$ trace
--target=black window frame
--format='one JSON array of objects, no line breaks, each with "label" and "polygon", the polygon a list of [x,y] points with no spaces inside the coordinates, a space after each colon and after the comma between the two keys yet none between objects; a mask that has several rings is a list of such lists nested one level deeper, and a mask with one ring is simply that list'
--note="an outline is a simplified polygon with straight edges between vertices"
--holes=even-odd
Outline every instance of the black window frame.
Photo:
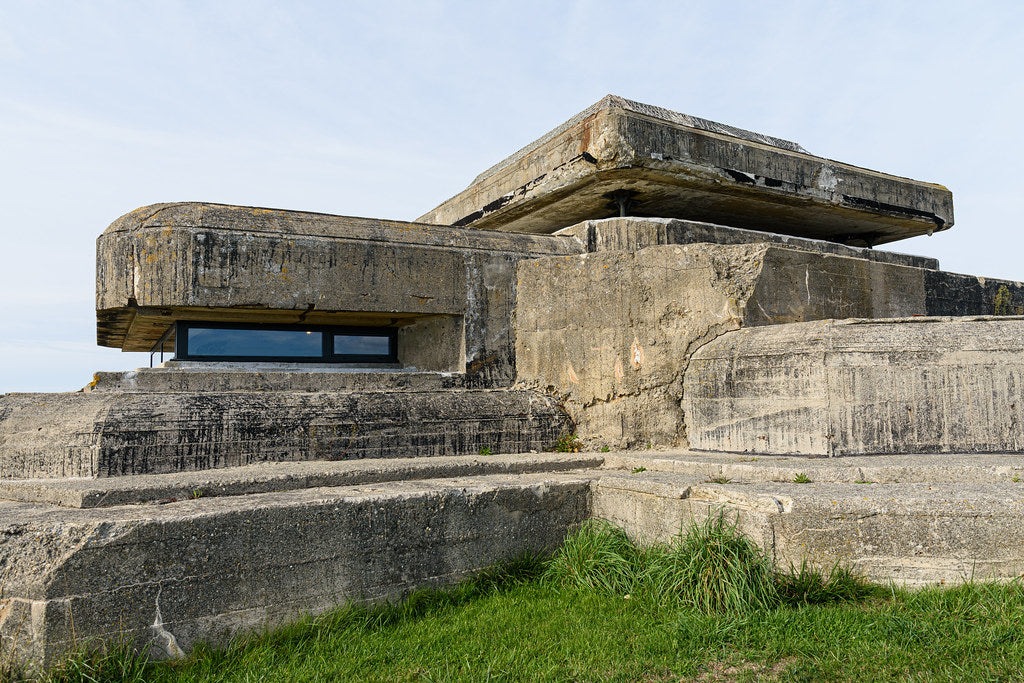
[{"label": "black window frame", "polygon": [[[397,364],[397,328],[390,327],[277,324],[190,321],[175,321],[175,359],[196,361],[262,362],[317,363]],[[317,356],[189,355],[188,350],[188,331],[194,328],[215,329],[321,332],[321,355]],[[334,354],[334,337],[347,335],[366,335],[387,337],[389,353],[385,355],[379,354]]]}]

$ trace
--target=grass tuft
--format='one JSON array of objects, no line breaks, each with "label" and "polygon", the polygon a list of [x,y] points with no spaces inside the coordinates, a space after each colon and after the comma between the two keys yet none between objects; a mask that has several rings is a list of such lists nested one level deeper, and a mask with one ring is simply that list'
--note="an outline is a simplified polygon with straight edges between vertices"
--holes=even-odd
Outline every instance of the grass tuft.
[{"label": "grass tuft", "polygon": [[769,609],[778,603],[778,594],[772,565],[761,549],[740,533],[735,524],[721,513],[709,516],[703,523],[693,523],[685,533],[681,533],[667,546],[656,548],[647,554],[647,564],[642,573],[642,590],[659,604],[686,607],[705,614],[727,611],[742,613],[759,609]]},{"label": "grass tuft", "polygon": [[581,524],[577,531],[566,538],[562,546],[551,559],[542,579],[546,583],[566,588],[588,588],[615,594],[630,594],[634,588],[641,551],[632,543],[623,530],[603,520],[591,519]]},{"label": "grass tuft", "polygon": [[148,663],[144,655],[136,654],[127,643],[121,642],[99,649],[80,649],[38,679],[43,683],[144,683],[149,680],[146,674]]},{"label": "grass tuft", "polygon": [[888,589],[871,583],[848,568],[835,564],[829,572],[825,573],[809,566],[804,559],[799,568],[791,567],[789,573],[777,574],[776,581],[781,602],[792,606],[837,603],[851,603],[888,594]]}]

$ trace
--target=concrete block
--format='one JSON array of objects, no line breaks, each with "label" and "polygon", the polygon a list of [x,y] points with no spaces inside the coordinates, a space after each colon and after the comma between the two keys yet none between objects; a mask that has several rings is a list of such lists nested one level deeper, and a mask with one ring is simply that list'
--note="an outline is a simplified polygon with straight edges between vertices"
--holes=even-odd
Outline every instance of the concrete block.
[{"label": "concrete block", "polygon": [[684,379],[682,405],[691,449],[774,454],[792,453],[828,456],[862,454],[1024,452],[1024,317],[949,318],[920,317],[898,320],[834,320],[744,329],[721,335],[692,354]]},{"label": "concrete block", "polygon": [[[941,186],[885,174],[811,155],[795,143],[747,131],[610,95],[476,178],[466,190],[419,218],[422,222],[529,233],[550,233],[585,220],[623,215],[685,219],[869,246],[948,228],[953,222],[951,193]],[[616,197],[629,202],[622,207]]]},{"label": "concrete block", "polygon": [[932,258],[861,247],[854,247],[825,240],[796,237],[790,235],[731,227],[709,223],[669,218],[616,217],[588,221],[559,230],[554,234],[573,237],[585,244],[588,252],[609,251],[635,251],[649,246],[703,243],[728,244],[768,243],[791,249],[858,258],[886,263],[938,270],[939,262]]},{"label": "concrete block", "polygon": [[439,390],[417,391],[346,391],[128,392],[108,391],[54,394],[10,394],[0,397],[0,478],[101,477],[215,469],[261,462],[464,455],[477,454],[482,447],[505,453],[547,450],[573,426],[556,401],[524,390]]},{"label": "concrete block", "polygon": [[679,474],[648,472],[637,474],[624,473],[599,479],[594,486],[593,514],[623,527],[632,536],[646,543],[667,542],[678,532],[719,513],[736,522],[740,531],[762,546],[779,569],[786,570],[805,562],[826,572],[838,563],[871,580],[914,587],[971,580],[1010,580],[1024,575],[1024,501],[1019,484],[1008,481],[997,483],[895,483],[891,484],[809,483],[716,483]]},{"label": "concrete block", "polygon": [[589,478],[576,475],[547,474],[477,477],[197,499],[164,505],[72,510],[0,501],[0,565],[6,569],[0,588],[0,655],[34,667],[45,666],[84,642],[124,639],[155,657],[170,657],[169,636],[183,653],[199,642],[224,645],[234,636],[274,626],[348,602],[395,599],[416,588],[452,584],[478,570],[527,550],[550,551],[589,513]]},{"label": "concrete block", "polygon": [[577,425],[579,435],[590,442],[629,446],[647,443],[685,443],[686,431],[680,403],[683,394],[682,379],[690,355],[701,345],[726,332],[739,328],[827,318],[900,316],[924,312],[925,300],[921,269],[759,243],[726,245],[702,244],[651,246],[634,252],[602,251],[586,255],[535,259],[518,264],[519,297],[514,322],[518,386],[545,391],[563,403]]}]

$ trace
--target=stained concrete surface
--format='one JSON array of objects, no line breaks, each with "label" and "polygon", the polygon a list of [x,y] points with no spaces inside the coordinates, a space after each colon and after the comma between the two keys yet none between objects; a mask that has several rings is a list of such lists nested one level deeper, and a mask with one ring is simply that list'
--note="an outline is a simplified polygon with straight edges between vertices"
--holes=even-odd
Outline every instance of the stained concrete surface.
[{"label": "stained concrete surface", "polygon": [[864,454],[1024,452],[1024,317],[939,318],[919,317],[899,320],[832,320],[743,329],[719,336],[692,354],[684,377],[682,404],[690,447],[703,450],[777,454],[791,453],[827,456]]},{"label": "stained concrete surface", "polygon": [[904,316],[925,312],[926,297],[920,268],[759,243],[730,245],[698,244],[650,246],[633,252],[603,251],[577,256],[539,258],[520,263],[517,270],[519,299],[514,322],[517,386],[547,392],[563,404],[576,424],[579,435],[591,442],[629,447],[650,442],[666,444],[686,443],[686,425],[680,403],[683,396],[682,378],[692,353],[720,335],[739,328],[827,318]]},{"label": "stained concrete surface", "polygon": [[439,389],[409,390],[263,391],[252,388],[246,391],[101,391],[46,394],[8,394],[0,397],[0,478],[101,477],[221,468],[267,461],[323,460],[477,454],[483,447],[495,452],[543,451],[573,429],[570,421],[555,400],[529,391]]}]

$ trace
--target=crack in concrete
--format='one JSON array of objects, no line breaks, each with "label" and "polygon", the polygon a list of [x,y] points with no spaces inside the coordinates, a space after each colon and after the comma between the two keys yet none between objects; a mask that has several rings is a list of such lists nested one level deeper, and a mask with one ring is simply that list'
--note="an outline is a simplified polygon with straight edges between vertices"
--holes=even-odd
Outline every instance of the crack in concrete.
[{"label": "crack in concrete", "polygon": [[158,646],[170,659],[181,659],[186,656],[185,652],[181,649],[176,640],[175,636],[164,628],[160,606],[160,598],[162,591],[162,584],[160,582],[155,602],[155,615],[154,622],[151,627],[154,635],[153,640],[154,645]]}]

